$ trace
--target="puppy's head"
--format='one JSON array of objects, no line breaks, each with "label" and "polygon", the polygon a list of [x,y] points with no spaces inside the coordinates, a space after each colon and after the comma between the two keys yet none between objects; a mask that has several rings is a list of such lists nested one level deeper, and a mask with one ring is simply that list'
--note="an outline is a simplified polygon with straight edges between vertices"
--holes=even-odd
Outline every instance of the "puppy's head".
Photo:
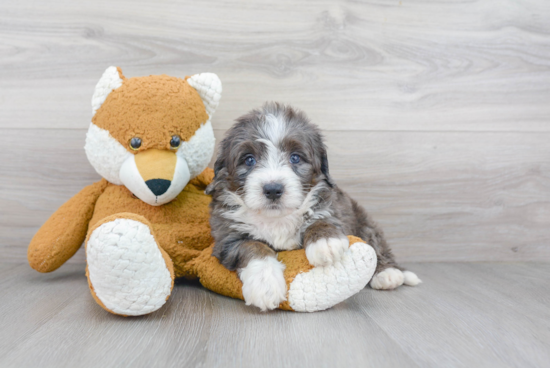
[{"label": "puppy's head", "polygon": [[215,178],[212,184],[208,187],[207,192],[215,195],[221,195],[226,204],[243,204],[249,209],[268,216],[284,216],[302,207],[307,197],[312,194],[312,190],[319,191],[333,186],[329,173],[326,151],[319,128],[310,123],[304,113],[277,103],[267,103],[261,109],[255,110],[237,119],[237,123],[228,131],[220,146],[215,167]]}]

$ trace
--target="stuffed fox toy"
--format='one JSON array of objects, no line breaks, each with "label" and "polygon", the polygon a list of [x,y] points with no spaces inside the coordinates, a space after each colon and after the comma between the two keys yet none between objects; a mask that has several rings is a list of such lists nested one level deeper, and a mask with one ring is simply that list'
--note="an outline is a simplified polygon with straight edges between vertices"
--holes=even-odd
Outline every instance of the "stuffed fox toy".
[{"label": "stuffed fox toy", "polygon": [[[86,138],[85,151],[90,163],[103,178],[82,190],[57,210],[35,235],[27,249],[30,266],[40,272],[53,272],[75,254],[84,241],[86,249],[88,283],[93,297],[98,304],[108,311],[122,316],[141,315],[150,313],[162,307],[171,294],[175,278],[199,279],[206,288],[227,296],[243,299],[241,282],[235,272],[227,271],[212,254],[213,239],[210,234],[208,206],[211,200],[203,191],[213,178],[213,171],[207,167],[213,154],[215,143],[211,119],[220,99],[222,90],[221,82],[215,74],[204,73],[181,79],[164,75],[132,78],[125,78],[119,68],[109,67],[98,82],[92,100],[93,117]],[[359,239],[350,237],[350,248],[340,264],[315,268],[309,264],[303,250],[279,252],[279,260],[286,265],[287,300],[278,307],[286,310],[313,311],[329,308],[361,290],[371,278],[376,265],[376,257],[372,248]]]}]

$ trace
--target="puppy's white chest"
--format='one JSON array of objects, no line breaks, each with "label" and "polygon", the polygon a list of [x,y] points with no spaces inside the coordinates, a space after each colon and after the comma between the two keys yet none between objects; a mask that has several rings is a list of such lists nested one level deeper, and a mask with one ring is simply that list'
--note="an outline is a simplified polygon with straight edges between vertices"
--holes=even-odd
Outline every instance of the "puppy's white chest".
[{"label": "puppy's white chest", "polygon": [[302,216],[294,215],[290,215],[283,217],[267,217],[259,215],[248,214],[245,218],[240,219],[241,223],[235,226],[237,230],[244,231],[251,235],[255,240],[265,241],[278,251],[297,249],[301,247],[300,228],[303,222]]},{"label": "puppy's white chest", "polygon": [[268,242],[277,251],[297,249],[301,247],[299,228],[301,221],[297,221],[296,219],[288,219],[284,218],[270,221],[265,221],[257,226],[257,233],[258,237]]}]

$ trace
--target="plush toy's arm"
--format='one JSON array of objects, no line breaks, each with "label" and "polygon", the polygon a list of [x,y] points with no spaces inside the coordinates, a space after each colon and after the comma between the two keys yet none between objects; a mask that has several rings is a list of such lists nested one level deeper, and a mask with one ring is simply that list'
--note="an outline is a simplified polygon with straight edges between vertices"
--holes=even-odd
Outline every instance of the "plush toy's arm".
[{"label": "plush toy's arm", "polygon": [[[359,238],[352,236],[348,236],[350,247],[344,254],[340,262],[333,265],[322,267],[315,267],[310,264],[303,249],[279,252],[278,260],[285,265],[284,276],[287,286],[287,300],[279,305],[280,309],[304,312],[310,312],[327,309],[350,297],[364,288],[370,280],[376,268],[377,258],[374,249]],[[196,275],[203,286],[217,293],[230,297],[244,300],[242,289],[242,283],[236,271],[230,271],[221,264],[216,257],[212,256],[213,245],[205,249],[195,258],[186,264],[188,275]]]},{"label": "plush toy's arm", "polygon": [[40,272],[50,272],[55,270],[73,256],[82,244],[85,238],[89,222],[93,214],[96,202],[109,183],[104,178],[102,180],[86,187],[59,208],[46,222],[38,231],[32,239],[28,249],[28,260],[31,267]]},{"label": "plush toy's arm", "polygon": [[203,190],[211,183],[214,177],[214,172],[212,168],[207,167],[203,172],[189,182],[192,184],[197,187]]}]

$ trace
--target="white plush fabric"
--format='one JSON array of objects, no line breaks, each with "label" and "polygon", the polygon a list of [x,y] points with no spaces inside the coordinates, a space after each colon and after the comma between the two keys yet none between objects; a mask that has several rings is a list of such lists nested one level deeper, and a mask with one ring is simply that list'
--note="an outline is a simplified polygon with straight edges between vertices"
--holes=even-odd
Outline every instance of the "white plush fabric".
[{"label": "white plush fabric", "polygon": [[95,115],[96,111],[100,108],[109,94],[114,90],[118,88],[122,85],[123,81],[120,77],[117,69],[115,66],[111,66],[106,69],[96,86],[94,92],[92,99],[92,115]]},{"label": "white plush fabric", "polygon": [[188,141],[182,143],[177,152],[177,156],[185,161],[188,166],[191,178],[194,178],[202,172],[208,165],[213,156],[215,145],[215,138],[210,120],[202,125]]},{"label": "white plush fabric", "polygon": [[166,264],[151,232],[147,225],[137,221],[126,219],[117,219],[100,226],[92,232],[86,247],[86,254],[90,281],[97,296],[108,309],[117,314],[134,316],[150,313],[162,307],[171,291],[172,279]]},{"label": "white plush fabric", "polygon": [[187,81],[199,94],[205,106],[207,114],[211,118],[219,103],[222,91],[222,85],[218,76],[213,73],[200,73],[188,78]]},{"label": "white plush fabric", "polygon": [[131,155],[123,164],[120,170],[120,179],[122,184],[141,200],[150,205],[155,206],[159,206],[169,202],[179,195],[190,180],[190,173],[186,160],[178,156],[174,172],[174,176],[167,191],[160,196],[156,196],[150,189],[142,177],[135,163],[135,156]]},{"label": "white plush fabric", "polygon": [[[125,219],[118,219],[102,225],[92,232],[87,245],[86,250],[90,281],[97,296],[108,309],[115,313],[125,315],[141,315],[153,312],[163,306],[171,291],[172,281],[170,273],[152,234],[146,225],[137,221]],[[135,156],[131,153],[105,130],[91,123],[86,137],[85,152],[91,164],[100,175],[113,184],[124,185],[144,202],[153,205],[161,205],[175,198],[192,178],[200,174],[207,166],[214,152],[215,140],[210,119],[218,105],[222,89],[220,79],[213,73],[202,73],[188,79],[188,83],[197,90],[205,106],[209,119],[198,129],[190,140],[183,143],[176,153],[177,161],[173,180],[167,192],[160,196],[155,196],[146,185],[135,164]],[[112,91],[120,87],[123,82],[116,67],[109,67],[103,74],[96,86],[92,99],[92,110],[94,115]]]},{"label": "white plush fabric", "polygon": [[364,243],[354,243],[344,254],[339,262],[329,266],[315,268],[305,273],[298,274],[290,285],[288,296],[289,305],[296,311],[301,312],[313,312],[327,309],[347,299],[364,288],[370,280],[376,268],[377,257],[373,247]]},{"label": "white plush fabric", "polygon": [[119,185],[123,184],[120,178],[120,170],[124,162],[133,156],[130,152],[115,139],[110,134],[107,130],[100,128],[91,122],[86,137],[85,150],[88,160],[97,172],[100,175],[113,184]]}]

